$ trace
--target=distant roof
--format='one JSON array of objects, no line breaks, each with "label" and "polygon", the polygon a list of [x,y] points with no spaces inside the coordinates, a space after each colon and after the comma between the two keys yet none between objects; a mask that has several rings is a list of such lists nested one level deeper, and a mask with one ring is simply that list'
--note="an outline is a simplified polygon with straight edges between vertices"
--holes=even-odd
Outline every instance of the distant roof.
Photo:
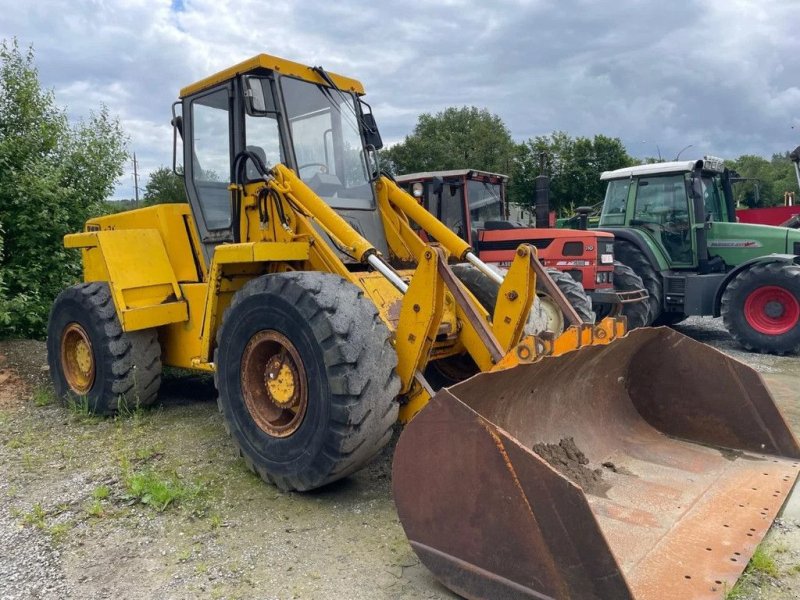
[{"label": "distant roof", "polygon": [[698,161],[692,160],[690,161],[678,161],[647,164],[621,168],[616,170],[603,172],[601,176],[601,180],[617,179],[643,175],[650,175],[667,173],[688,172],[692,171],[695,167]]},{"label": "distant roof", "polygon": [[421,172],[396,176],[395,180],[401,183],[423,179],[430,179],[434,177],[439,177],[443,178],[450,177],[459,177],[471,174],[479,176],[492,177],[500,178],[506,182],[509,176],[505,175],[472,169],[460,169],[458,170],[449,170],[425,172]]}]

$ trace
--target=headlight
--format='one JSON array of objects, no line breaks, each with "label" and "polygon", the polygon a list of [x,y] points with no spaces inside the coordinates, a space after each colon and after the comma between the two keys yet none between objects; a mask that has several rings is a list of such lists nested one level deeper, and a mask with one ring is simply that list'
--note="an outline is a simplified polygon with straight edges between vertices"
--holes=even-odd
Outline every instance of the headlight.
[{"label": "headlight", "polygon": [[422,198],[424,189],[424,185],[420,182],[415,182],[412,186],[412,193],[415,198]]},{"label": "headlight", "polygon": [[601,254],[600,260],[601,264],[613,264],[614,258],[613,259],[613,254],[609,254],[603,253],[605,254]]}]

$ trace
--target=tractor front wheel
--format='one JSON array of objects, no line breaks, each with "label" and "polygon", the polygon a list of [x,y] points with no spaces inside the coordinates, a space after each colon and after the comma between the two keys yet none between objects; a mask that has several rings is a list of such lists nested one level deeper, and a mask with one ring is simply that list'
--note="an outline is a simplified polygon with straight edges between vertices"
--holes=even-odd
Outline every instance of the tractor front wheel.
[{"label": "tractor front wheel", "polygon": [[765,264],[757,264],[737,275],[724,291],[721,302],[721,312],[725,326],[737,342],[747,349],[768,353],[781,354],[800,351],[800,265],[773,262]]},{"label": "tractor front wheel", "polygon": [[52,307],[48,324],[47,349],[49,368],[57,397],[66,399],[71,402],[85,403],[85,409],[93,413],[106,415],[113,414],[122,409],[150,405],[155,402],[161,379],[161,351],[156,332],[152,329],[124,333],[117,315],[108,284],[104,282],[92,282],[69,287],[60,293]]},{"label": "tractor front wheel", "polygon": [[219,393],[218,401],[227,429],[251,471],[284,490],[310,490],[340,479],[366,465],[389,440],[398,412],[399,379],[395,371],[398,359],[390,341],[390,334],[374,306],[357,287],[337,275],[309,272],[295,272],[266,275],[249,281],[234,297],[217,334],[215,382]]},{"label": "tractor front wheel", "polygon": [[614,245],[615,258],[632,269],[641,279],[643,284],[649,295],[648,301],[649,303],[648,324],[654,324],[662,313],[663,282],[660,274],[644,253],[633,244],[627,241],[616,239]]}]

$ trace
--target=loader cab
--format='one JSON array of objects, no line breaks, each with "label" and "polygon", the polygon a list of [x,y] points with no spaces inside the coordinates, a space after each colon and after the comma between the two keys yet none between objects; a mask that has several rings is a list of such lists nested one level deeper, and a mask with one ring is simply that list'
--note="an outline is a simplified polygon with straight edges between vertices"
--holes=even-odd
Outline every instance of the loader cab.
[{"label": "loader cab", "polygon": [[386,247],[372,183],[377,173],[377,151],[382,145],[369,107],[361,98],[363,87],[357,81],[266,55],[261,55],[182,90],[180,100],[184,172],[187,194],[208,261],[218,243],[246,241],[239,225],[242,211],[232,186],[249,184],[262,178],[261,165],[267,170],[279,163],[288,166],[313,190],[380,250]]},{"label": "loader cab", "polygon": [[396,177],[399,185],[418,200],[425,208],[474,248],[479,246],[479,232],[487,228],[502,227],[506,217],[505,204],[505,193],[507,176],[475,170],[453,170],[430,172]]}]

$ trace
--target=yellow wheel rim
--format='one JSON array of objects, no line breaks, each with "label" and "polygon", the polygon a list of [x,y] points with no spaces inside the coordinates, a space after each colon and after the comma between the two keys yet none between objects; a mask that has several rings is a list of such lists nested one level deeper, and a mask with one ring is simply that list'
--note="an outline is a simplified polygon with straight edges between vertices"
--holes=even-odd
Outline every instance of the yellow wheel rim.
[{"label": "yellow wheel rim", "polygon": [[256,333],[250,340],[244,350],[241,366],[241,384],[244,401],[250,415],[261,430],[274,437],[288,437],[298,429],[305,415],[308,401],[307,383],[304,365],[297,350],[287,337],[275,330],[267,330]]},{"label": "yellow wheel rim", "polygon": [[88,393],[95,381],[95,362],[91,342],[87,333],[80,324],[72,322],[65,328],[61,338],[60,352],[62,369],[68,386],[77,394],[84,395]]}]

